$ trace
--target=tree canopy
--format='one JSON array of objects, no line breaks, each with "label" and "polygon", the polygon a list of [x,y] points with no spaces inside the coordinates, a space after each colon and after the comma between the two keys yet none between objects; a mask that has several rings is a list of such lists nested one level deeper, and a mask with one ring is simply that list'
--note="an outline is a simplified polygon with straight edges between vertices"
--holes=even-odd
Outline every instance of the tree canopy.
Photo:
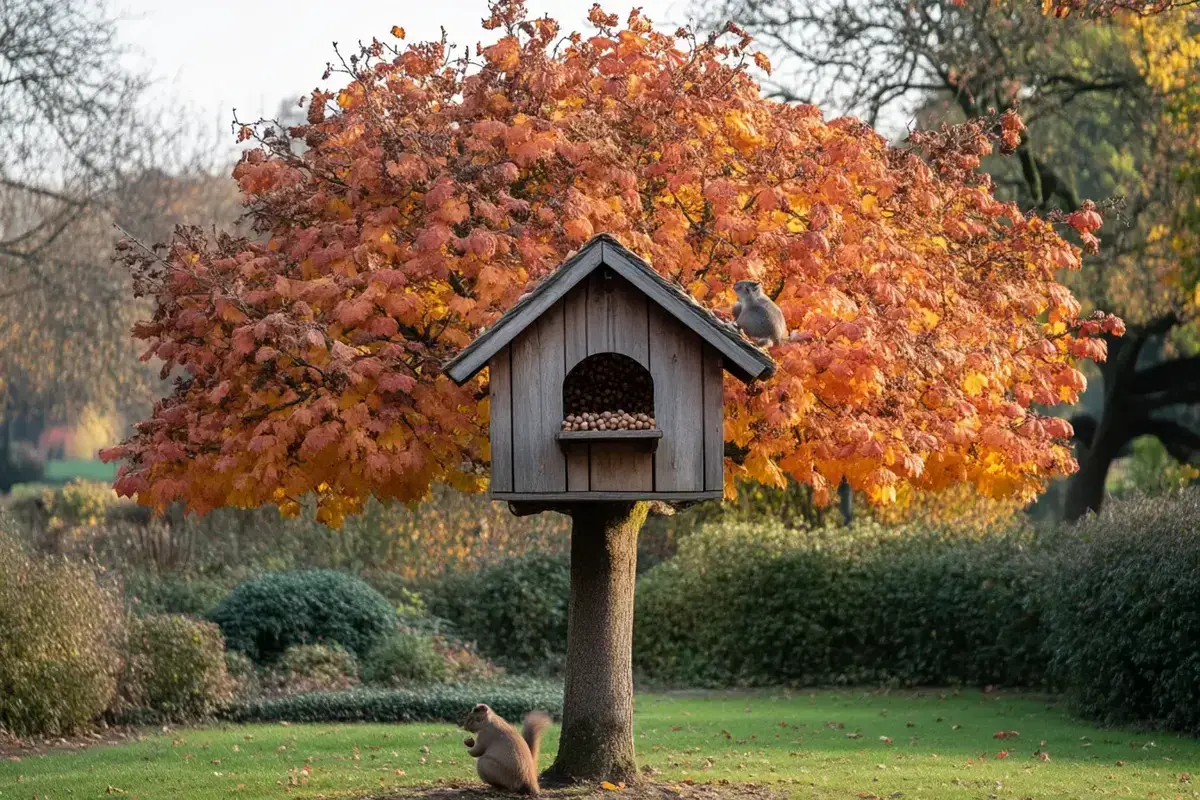
[{"label": "tree canopy", "polygon": [[1093,206],[1039,215],[998,200],[979,162],[996,147],[1009,152],[1020,143],[1022,123],[1012,112],[918,134],[896,147],[856,118],[824,119],[817,107],[765,99],[749,68],[771,66],[739,27],[701,40],[685,29],[665,34],[635,10],[625,24],[594,6],[589,33],[564,36],[551,18],[529,19],[519,0],[500,0],[485,23],[497,40],[460,56],[444,42],[412,44],[374,40],[327,72],[346,75],[345,89],[312,92],[306,124],[282,130],[265,123],[241,128],[241,137],[257,141],[234,170],[260,238],[254,241],[182,228],[165,252],[123,244],[139,292],[154,297],[155,315],[134,329],[150,354],[188,374],[108,459],[124,459],[116,489],[157,507],[182,499],[194,510],[273,503],[293,512],[301,495],[315,493],[321,519],[335,525],[372,495],[414,502],[440,480],[471,491],[486,486],[487,396],[484,378],[455,388],[440,366],[596,231],[611,233],[708,306],[728,307],[736,280],[759,279],[785,312],[792,339],[772,351],[780,369],[766,385],[726,385],[728,482],[743,476],[779,486],[789,474],[825,501],[843,477],[881,503],[906,486],[927,489],[968,482],[989,495],[1030,499],[1048,478],[1074,470],[1068,424],[1030,407],[1074,402],[1086,384],[1074,360],[1105,358],[1104,333],[1121,334],[1121,321],[1099,313],[1081,319],[1079,303],[1054,275],[1080,266],[1081,250],[1061,234],[1069,226],[1091,248],[1102,219]]}]

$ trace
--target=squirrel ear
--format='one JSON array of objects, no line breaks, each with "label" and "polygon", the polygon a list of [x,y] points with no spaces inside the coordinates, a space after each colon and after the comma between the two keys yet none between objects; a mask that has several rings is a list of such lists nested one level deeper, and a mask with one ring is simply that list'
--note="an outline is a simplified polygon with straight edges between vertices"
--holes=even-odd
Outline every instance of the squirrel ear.
[{"label": "squirrel ear", "polygon": [[475,706],[474,711],[479,712],[485,712],[488,710],[488,706],[485,704],[479,704]]}]

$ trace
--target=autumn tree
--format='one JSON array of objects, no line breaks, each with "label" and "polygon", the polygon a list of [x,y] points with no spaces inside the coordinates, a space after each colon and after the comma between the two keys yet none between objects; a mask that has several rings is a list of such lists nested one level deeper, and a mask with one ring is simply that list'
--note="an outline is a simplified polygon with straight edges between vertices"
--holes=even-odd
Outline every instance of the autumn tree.
[{"label": "autumn tree", "polygon": [[[782,306],[793,334],[773,352],[779,371],[764,385],[726,384],[727,487],[743,477],[779,487],[789,475],[826,503],[843,478],[877,503],[891,501],[898,489],[972,483],[989,495],[1031,498],[1048,478],[1074,470],[1067,422],[1040,415],[1033,406],[1075,401],[1085,382],[1073,359],[1104,357],[1103,332],[1120,333],[1121,322],[1105,315],[1081,318],[1078,303],[1054,274],[1080,265],[1081,251],[1057,232],[1071,224],[1091,243],[1101,220],[1094,210],[1042,217],[997,200],[979,162],[998,144],[1007,151],[1020,142],[1017,118],[1003,117],[998,141],[990,119],[921,135],[896,148],[858,119],[824,120],[818,108],[766,100],[747,68],[770,66],[736,27],[709,39],[658,31],[636,10],[626,24],[594,7],[590,33],[563,36],[554,20],[527,18],[521,2],[505,0],[490,7],[494,42],[456,57],[445,42],[404,45],[401,27],[330,69],[347,80],[343,89],[314,90],[302,126],[246,125],[239,135],[256,143],[235,169],[260,241],[182,228],[164,251],[123,244],[138,291],[154,300],[154,314],[134,329],[150,354],[187,373],[133,436],[104,457],[123,461],[116,489],[158,509],[180,500],[193,510],[274,504],[291,514],[311,494],[320,520],[335,526],[372,496],[415,503],[437,482],[476,492],[487,487],[487,382],[481,377],[459,388],[441,373],[444,363],[593,234],[608,232],[710,307],[729,307],[737,279],[759,278]],[[635,779],[630,652],[636,538],[646,504],[590,504],[564,508],[572,516],[572,604],[562,738],[553,773],[572,778]]]},{"label": "autumn tree", "polygon": [[781,64],[770,90],[779,99],[810,100],[893,124],[915,119],[918,127],[1018,110],[1025,125],[1014,158],[989,158],[984,167],[997,179],[998,195],[1039,213],[1083,214],[1085,197],[1122,199],[1115,223],[1104,227],[1099,254],[1087,257],[1083,271],[1063,278],[1086,305],[1116,312],[1132,326],[1127,337],[1109,337],[1109,360],[1099,368],[1101,402],[1095,415],[1084,411],[1074,417],[1082,467],[1067,486],[1066,515],[1072,519],[1101,504],[1110,463],[1138,436],[1155,435],[1181,461],[1200,457],[1200,436],[1187,422],[1187,409],[1199,400],[1200,370],[1194,354],[1197,274],[1193,268],[1196,238],[1196,184],[1185,179],[1198,155],[1196,86],[1200,84],[1200,10],[1192,3],[1143,5],[1134,13],[1099,3],[1082,15],[1053,14],[1050,5],[971,0],[961,3],[895,1],[865,4],[847,0],[829,0],[800,6],[781,0],[732,0],[709,12],[712,26],[732,14],[768,45]]}]

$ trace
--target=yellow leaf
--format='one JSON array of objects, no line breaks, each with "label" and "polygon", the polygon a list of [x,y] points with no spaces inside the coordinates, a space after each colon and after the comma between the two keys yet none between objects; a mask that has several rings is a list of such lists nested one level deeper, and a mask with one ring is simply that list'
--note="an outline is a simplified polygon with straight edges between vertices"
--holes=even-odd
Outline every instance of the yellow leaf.
[{"label": "yellow leaf", "polygon": [[607,791],[621,791],[618,787],[610,782],[605,781],[601,783],[601,788]]},{"label": "yellow leaf", "polygon": [[862,198],[861,205],[861,209],[864,214],[871,214],[876,208],[878,204],[878,198],[874,195],[867,195]]},{"label": "yellow leaf", "polygon": [[402,39],[406,38],[406,33],[404,28],[400,26],[396,25],[391,28],[391,33],[395,38]]},{"label": "yellow leaf", "polygon": [[963,381],[963,388],[968,395],[975,396],[979,395],[988,384],[988,380],[986,376],[980,373],[969,373]]}]

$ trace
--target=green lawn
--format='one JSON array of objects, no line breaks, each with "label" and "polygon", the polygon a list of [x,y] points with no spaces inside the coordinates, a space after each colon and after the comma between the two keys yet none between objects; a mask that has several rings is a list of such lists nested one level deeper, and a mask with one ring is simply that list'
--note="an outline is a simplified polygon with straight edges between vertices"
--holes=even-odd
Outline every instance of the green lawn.
[{"label": "green lawn", "polygon": [[65,482],[78,478],[100,482],[112,482],[116,476],[117,465],[96,460],[86,459],[82,460],[51,460],[46,462],[44,477],[47,482]]},{"label": "green lawn", "polygon": [[[1107,797],[1171,798],[1200,796],[1200,742],[1170,735],[1099,730],[1073,720],[1046,702],[1034,698],[971,692],[958,695],[818,692],[814,694],[639,695],[635,706],[639,762],[657,770],[656,780],[770,783],[798,798],[1080,798]],[[184,800],[215,798],[397,796],[437,780],[474,780],[473,766],[460,742],[464,734],[449,725],[281,725],[275,724],[148,733],[140,743],[0,762],[0,798],[106,798],[116,795]],[[548,765],[557,743],[551,732],[542,765]],[[1017,731],[1019,737],[996,739],[999,731]]]}]

